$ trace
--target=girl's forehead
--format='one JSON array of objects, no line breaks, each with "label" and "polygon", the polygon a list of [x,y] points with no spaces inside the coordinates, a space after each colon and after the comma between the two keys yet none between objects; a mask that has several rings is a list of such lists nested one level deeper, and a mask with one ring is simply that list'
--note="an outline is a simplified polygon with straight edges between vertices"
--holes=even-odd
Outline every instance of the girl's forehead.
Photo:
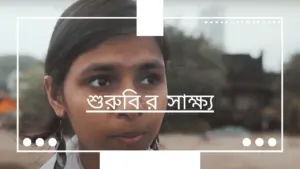
[{"label": "girl's forehead", "polygon": [[121,36],[123,37],[118,37],[110,39],[100,44],[95,50],[95,52],[109,52],[111,53],[116,52],[116,53],[120,51],[125,52],[129,52],[127,53],[134,52],[146,52],[155,53],[159,51],[159,48],[156,42],[153,37],[147,37],[127,36]]},{"label": "girl's forehead", "polygon": [[162,55],[157,44],[156,43],[153,38],[141,37],[128,37],[130,38],[122,39],[114,39],[110,41],[104,42],[93,49],[87,52],[83,53],[80,57],[84,60],[88,60],[93,59],[101,61],[107,61],[109,62],[118,61],[124,62],[122,61],[139,60],[153,58],[160,58],[163,56]]},{"label": "girl's forehead", "polygon": [[96,67],[93,65],[100,65],[108,67],[108,66],[112,67],[127,68],[133,68],[143,64],[156,63],[152,65],[159,65],[156,67],[164,67],[163,57],[154,39],[150,37],[137,37],[134,36],[130,37],[110,40],[101,44],[97,47],[79,56],[74,62],[72,67],[75,66],[78,71],[90,67]]}]

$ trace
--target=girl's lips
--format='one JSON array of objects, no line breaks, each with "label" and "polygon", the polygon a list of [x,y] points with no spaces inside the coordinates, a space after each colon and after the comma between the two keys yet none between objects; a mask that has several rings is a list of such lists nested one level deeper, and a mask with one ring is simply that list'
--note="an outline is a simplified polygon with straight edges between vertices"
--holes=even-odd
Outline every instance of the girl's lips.
[{"label": "girl's lips", "polygon": [[143,135],[137,135],[139,136],[129,137],[120,137],[120,140],[125,143],[130,144],[132,144],[138,142],[142,139]]},{"label": "girl's lips", "polygon": [[116,134],[118,135],[113,135],[113,138],[116,138],[127,144],[133,144],[138,142],[143,138],[146,133],[144,132],[123,132],[125,133]]}]

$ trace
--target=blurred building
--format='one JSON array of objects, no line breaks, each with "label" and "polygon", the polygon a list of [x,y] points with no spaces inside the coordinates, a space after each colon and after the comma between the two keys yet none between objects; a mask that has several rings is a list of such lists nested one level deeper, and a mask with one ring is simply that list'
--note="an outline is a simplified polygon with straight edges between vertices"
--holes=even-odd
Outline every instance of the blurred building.
[{"label": "blurred building", "polygon": [[[263,53],[257,58],[254,58],[248,54],[224,54],[223,57],[224,63],[227,68],[227,83],[222,93],[221,105],[226,109],[229,117],[231,117],[233,122],[239,125],[246,125],[245,127],[260,129],[261,122],[263,117],[262,111],[265,107],[270,105],[275,98],[280,98],[280,74],[272,73],[268,73],[263,70]],[[280,108],[279,111],[280,114]]]}]

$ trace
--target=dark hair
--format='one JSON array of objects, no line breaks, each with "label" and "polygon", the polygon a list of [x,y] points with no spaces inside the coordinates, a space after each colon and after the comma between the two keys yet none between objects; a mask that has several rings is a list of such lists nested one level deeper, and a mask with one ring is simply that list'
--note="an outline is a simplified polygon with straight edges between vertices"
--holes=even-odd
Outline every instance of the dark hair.
[{"label": "dark hair", "polygon": [[[101,43],[111,38],[129,34],[136,35],[136,18],[128,19],[81,19],[79,18],[75,19],[63,18],[58,20],[51,38],[45,62],[45,74],[49,75],[53,78],[52,87],[54,89],[52,95],[57,99],[61,90],[62,92],[65,78],[72,64],[80,54],[96,47]],[[136,17],[136,4],[131,0],[79,0],[67,8],[61,17]],[[45,139],[57,132],[59,132],[61,118],[54,115],[48,131],[39,136],[35,136],[34,138],[41,137]],[[164,37],[154,37],[154,38],[162,53],[165,63],[168,59],[169,54]],[[157,145],[159,140],[158,141],[158,136],[151,145],[151,149],[158,149]]]}]

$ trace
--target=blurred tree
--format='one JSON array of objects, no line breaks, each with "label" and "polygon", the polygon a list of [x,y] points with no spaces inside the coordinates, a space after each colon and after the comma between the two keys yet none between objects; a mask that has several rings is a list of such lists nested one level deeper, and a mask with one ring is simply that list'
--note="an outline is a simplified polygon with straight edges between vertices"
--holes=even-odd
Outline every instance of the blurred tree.
[{"label": "blurred tree", "polygon": [[[19,102],[21,114],[20,127],[20,131],[21,135],[25,134],[30,135],[33,133],[41,133],[45,131],[52,125],[52,121],[56,116],[55,112],[54,112],[49,103],[44,87],[44,83],[43,79],[44,73],[44,63],[37,63],[25,72],[20,75],[20,81]],[[64,121],[64,128],[65,134],[72,134],[72,130],[70,124],[68,120]]]},{"label": "blurred tree", "polygon": [[[12,55],[7,55],[5,56],[1,56],[0,59],[0,83],[5,87],[0,87],[0,93],[3,88],[4,88],[9,91],[5,91],[10,93],[8,95],[14,99],[13,94],[16,90],[16,87],[10,88],[13,86],[8,86],[8,80],[9,76],[13,74],[16,69],[17,64],[17,60],[16,56]],[[0,120],[2,124],[5,129],[14,130],[15,130],[16,126],[16,116],[15,111],[11,111],[1,115]],[[19,58],[19,68],[20,72],[25,71],[35,64],[40,63],[42,62],[30,56],[22,55]],[[16,81],[13,83],[15,87]],[[13,91],[10,90],[13,89]]]},{"label": "blurred tree", "polygon": [[48,102],[48,100],[44,89],[43,80],[44,73],[43,68],[43,64],[36,64],[28,70],[20,75],[20,79],[19,81],[22,88],[20,87],[19,96],[20,113],[21,117],[20,124],[20,133],[41,132],[50,125],[51,120],[55,115]]},{"label": "blurred tree", "polygon": [[[17,60],[16,56],[12,55],[7,55],[5,56],[1,56],[0,59],[0,84],[3,83],[7,86],[5,87],[9,90],[11,98],[15,98],[16,92],[16,74]],[[42,63],[41,61],[36,59],[33,57],[25,55],[21,55],[19,58],[19,71],[21,72],[25,71],[35,64]],[[1,91],[1,87],[0,89]]]},{"label": "blurred tree", "polygon": [[[16,56],[12,55],[9,55],[5,56],[1,56],[0,59],[0,70],[2,77],[0,77],[0,79],[6,79],[9,74],[16,69],[17,64],[17,60]],[[21,55],[19,58],[19,70],[22,71],[23,71],[29,68],[33,65],[37,63],[41,63],[42,62],[38,60],[33,57],[25,55]]]}]

